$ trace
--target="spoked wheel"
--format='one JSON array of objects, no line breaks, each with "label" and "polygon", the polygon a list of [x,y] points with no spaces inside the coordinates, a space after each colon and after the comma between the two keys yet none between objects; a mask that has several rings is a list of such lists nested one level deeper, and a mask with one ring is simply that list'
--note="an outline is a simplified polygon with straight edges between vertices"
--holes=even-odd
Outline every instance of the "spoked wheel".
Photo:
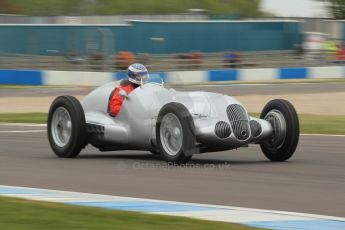
[{"label": "spoked wheel", "polygon": [[181,150],[182,146],[183,139],[182,126],[178,118],[175,114],[171,113],[169,113],[164,115],[161,122],[160,132],[161,142],[163,147],[165,151],[168,155],[173,156],[177,154]]},{"label": "spoked wheel", "polygon": [[51,128],[52,136],[55,144],[60,147],[64,147],[69,141],[71,136],[72,131],[72,127],[71,118],[69,113],[66,108],[62,107],[58,107],[54,112],[53,114]]},{"label": "spoked wheel", "polygon": [[52,104],[49,111],[47,129],[49,142],[52,149],[57,156],[67,158],[71,158],[76,157],[80,153],[81,149],[85,147],[86,143],[86,125],[84,112],[82,107],[77,99],[71,96],[60,96],[55,99]]},{"label": "spoked wheel", "polygon": [[296,149],[299,139],[299,122],[297,114],[292,104],[285,100],[279,99],[269,101],[262,111],[260,118],[268,121],[271,125],[273,130],[272,134],[270,138],[259,144],[265,156],[272,161],[285,161],[289,159],[294,153]]},{"label": "spoked wheel", "polygon": [[183,105],[179,103],[172,102],[165,105],[161,110],[158,117],[157,121],[156,130],[157,140],[160,151],[164,159],[169,162],[178,163],[184,163],[191,159],[192,155],[196,152],[196,141],[194,127],[194,123],[192,118],[187,108]]}]

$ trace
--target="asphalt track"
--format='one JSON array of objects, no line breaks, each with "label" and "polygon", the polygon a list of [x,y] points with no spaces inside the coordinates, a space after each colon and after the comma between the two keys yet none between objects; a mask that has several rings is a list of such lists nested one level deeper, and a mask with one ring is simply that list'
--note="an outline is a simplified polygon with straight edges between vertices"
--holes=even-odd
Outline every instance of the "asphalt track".
[{"label": "asphalt track", "polygon": [[345,136],[301,136],[300,143],[296,153],[290,161],[282,163],[273,163],[266,160],[258,147],[254,145],[248,148],[217,153],[211,153],[194,156],[190,165],[182,167],[176,166],[169,166],[158,158],[147,152],[129,151],[102,153],[91,147],[87,147],[77,159],[60,159],[54,156],[49,146],[46,136],[45,127],[0,125],[0,184],[5,185],[34,187],[82,192],[137,197],[167,200],[225,205],[310,213],[345,217]]},{"label": "asphalt track", "polygon": [[[236,150],[218,153],[211,153],[194,156],[191,165],[184,167],[168,166],[157,157],[153,156],[146,152],[129,151],[102,153],[95,149],[88,146],[77,159],[59,159],[54,156],[50,148],[44,131],[45,127],[17,126],[0,125],[0,184],[4,185],[23,186],[104,194],[190,202],[214,204],[310,213],[345,217],[345,137],[315,136],[302,136],[297,152],[291,160],[285,163],[274,163],[267,161],[257,146]],[[175,87],[179,90],[200,90],[230,94],[234,96],[260,94],[266,95],[345,92],[345,83],[302,84],[244,85],[182,87]],[[29,88],[27,89],[0,89],[0,97],[20,97],[55,96],[67,94],[76,95],[85,95],[93,88]]]}]

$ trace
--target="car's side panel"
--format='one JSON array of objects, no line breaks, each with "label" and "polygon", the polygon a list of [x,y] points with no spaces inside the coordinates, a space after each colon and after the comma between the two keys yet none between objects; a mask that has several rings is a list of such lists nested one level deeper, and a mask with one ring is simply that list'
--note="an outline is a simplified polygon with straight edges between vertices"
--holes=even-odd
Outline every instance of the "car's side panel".
[{"label": "car's side panel", "polygon": [[[230,149],[240,147],[246,145],[252,141],[250,130],[248,138],[241,140],[237,139],[232,130],[230,135],[225,138],[219,138],[215,133],[215,129],[216,123],[222,121],[230,124],[231,130],[233,128],[229,119],[227,109],[229,105],[238,105],[244,107],[235,99],[229,96],[215,93],[203,92],[181,92],[171,89],[167,89],[157,84],[149,83],[137,88],[130,93],[124,102],[120,111],[117,117],[110,117],[107,112],[109,97],[111,93],[118,83],[114,82],[102,86],[93,91],[84,99],[83,104],[87,123],[96,124],[104,126],[103,142],[107,143],[123,149],[133,149],[150,150],[155,143],[155,129],[157,117],[160,110],[165,104],[172,102],[178,102],[186,106],[193,118],[197,140],[201,145],[216,149]],[[266,138],[271,132],[270,125],[265,120],[258,121],[266,131],[262,133]],[[243,107],[243,116],[248,123],[250,119],[247,112]],[[256,140],[261,139],[261,134]]]},{"label": "car's side panel", "polygon": [[82,102],[82,106],[83,106],[85,112],[107,112],[109,100],[110,95],[115,88],[115,87],[119,85],[119,83],[117,82],[111,82],[97,88],[87,95]]}]

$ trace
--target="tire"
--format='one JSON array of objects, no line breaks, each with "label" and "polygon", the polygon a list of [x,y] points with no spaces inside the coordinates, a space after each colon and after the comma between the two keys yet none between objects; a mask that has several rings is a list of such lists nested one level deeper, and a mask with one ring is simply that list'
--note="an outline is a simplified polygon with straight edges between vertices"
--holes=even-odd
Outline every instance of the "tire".
[{"label": "tire", "polygon": [[[157,120],[156,129],[156,134],[159,151],[164,159],[168,162],[179,164],[185,163],[190,160],[193,154],[197,152],[195,131],[194,122],[191,115],[186,107],[179,103],[173,102],[167,104],[163,106],[159,113]],[[172,139],[176,140],[177,139],[179,140],[175,146],[179,146],[175,149],[169,147]],[[165,128],[167,124],[176,124],[176,126],[171,126],[174,128],[173,131]],[[168,123],[168,118],[175,122]],[[174,136],[181,137],[176,139],[172,138]],[[160,134],[166,133],[165,137]],[[171,150],[176,150],[175,152]],[[180,131],[180,135],[178,134]]]},{"label": "tire", "polygon": [[[281,99],[276,99],[267,103],[262,112],[259,118],[268,120],[272,124],[273,130],[273,134],[269,139],[259,144],[264,154],[269,160],[274,161],[285,161],[289,159],[294,153],[297,147],[299,139],[299,120],[295,109],[291,103],[285,100]],[[285,132],[284,129],[284,121],[285,123]]]},{"label": "tire", "polygon": [[[48,139],[51,147],[53,151],[58,157],[65,158],[75,158],[86,145],[86,124],[84,112],[82,107],[79,101],[75,97],[71,96],[58,96],[53,102],[50,108],[48,116],[48,122],[47,127]],[[59,115],[63,114],[63,116]]]},{"label": "tire", "polygon": [[[157,156],[161,156],[162,154],[156,151],[150,151],[152,155]],[[192,155],[189,155],[191,156],[187,156],[184,160],[183,163],[184,163],[192,159]]]}]

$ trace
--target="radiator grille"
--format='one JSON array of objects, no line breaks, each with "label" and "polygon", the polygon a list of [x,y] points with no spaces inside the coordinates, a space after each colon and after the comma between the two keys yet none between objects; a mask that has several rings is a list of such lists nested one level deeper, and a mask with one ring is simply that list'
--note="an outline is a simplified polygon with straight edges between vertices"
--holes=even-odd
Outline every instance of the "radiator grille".
[{"label": "radiator grille", "polygon": [[251,133],[253,137],[257,137],[261,134],[262,130],[261,125],[259,124],[260,123],[254,120],[251,120],[250,123]]},{"label": "radiator grille", "polygon": [[235,137],[240,140],[245,140],[249,138],[250,131],[249,128],[248,116],[246,112],[242,106],[241,105],[233,104],[234,105],[229,105],[226,110],[228,118],[231,124]]},{"label": "radiator grille", "polygon": [[220,138],[225,138],[229,137],[231,133],[231,129],[229,124],[228,123],[223,121],[220,121],[216,123],[215,128],[215,134]]}]

